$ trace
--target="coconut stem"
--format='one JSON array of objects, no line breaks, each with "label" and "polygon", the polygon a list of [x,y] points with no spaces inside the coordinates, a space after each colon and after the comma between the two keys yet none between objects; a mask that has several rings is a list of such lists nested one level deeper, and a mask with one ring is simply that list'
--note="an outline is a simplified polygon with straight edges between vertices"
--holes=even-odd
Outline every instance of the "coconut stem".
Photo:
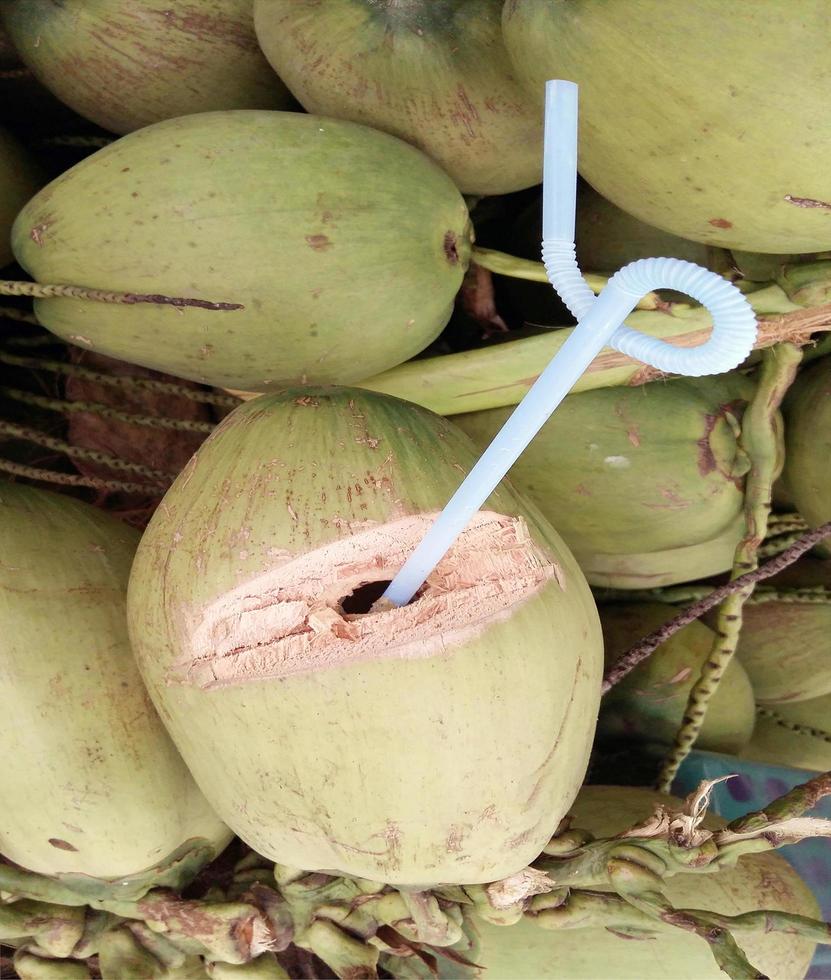
[{"label": "coconut stem", "polygon": [[779,797],[761,810],[746,814],[732,821],[727,829],[735,833],[743,833],[764,828],[767,824],[800,817],[807,811],[815,807],[820,800],[831,795],[831,771],[816,776]]},{"label": "coconut stem", "polygon": [[[493,273],[509,277],[551,285],[543,262],[524,259],[500,251],[473,246],[471,253],[472,263]],[[649,292],[639,300],[636,308],[643,310],[665,310],[671,305],[661,300],[657,293]],[[608,282],[608,277],[594,273],[585,273],[584,278],[591,289],[597,295],[604,289]]]},{"label": "coconut stem", "polygon": [[725,915],[705,910],[679,910],[679,912],[692,914],[705,922],[710,922],[734,932],[749,933],[761,935],[776,932],[799,935],[818,943],[828,943],[831,938],[831,928],[826,922],[797,914],[776,910],[765,909],[734,915]]},{"label": "coconut stem", "polygon": [[0,280],[0,295],[9,296],[22,296],[40,299],[67,298],[122,305],[146,304],[167,305],[179,308],[192,307],[214,311],[233,311],[245,309],[242,304],[212,301],[194,298],[176,297],[160,294],[146,294],[103,290],[74,285],[33,283],[24,281]]},{"label": "coconut stem", "polygon": [[[571,335],[574,328],[563,328],[544,334],[507,342],[491,347],[411,361],[359,383],[357,387],[389,394],[415,403],[445,416],[518,404],[542,371]],[[635,311],[626,321],[627,325],[680,346],[691,347],[704,342],[710,336],[711,320],[705,308],[673,304],[670,310]],[[756,349],[767,349],[783,341],[801,346],[812,343],[812,333],[831,330],[831,304],[813,309],[791,308],[793,312],[772,316],[759,316]],[[591,363],[571,393],[623,385],[639,385],[663,376],[654,369],[613,350],[603,350]],[[240,393],[241,397],[257,397],[252,394]]]},{"label": "coconut stem", "polygon": [[[758,567],[757,551],[766,534],[773,483],[781,470],[778,410],[789,387],[795,378],[801,355],[800,349],[790,344],[780,344],[765,354],[756,390],[743,418],[741,440],[751,462],[751,468],[746,477],[744,506],[745,534],[737,546],[731,576],[735,580]],[[742,624],[742,607],[752,592],[756,582],[752,581],[727,597],[719,610],[714,642],[700,675],[690,692],[684,719],[658,778],[658,788],[667,793],[680,767],[695,744],[706,716],[707,708],[736,649]]]},{"label": "coconut stem", "polygon": [[[710,950],[720,969],[734,980],[758,980],[764,980],[765,975],[750,964],[744,952],[728,929],[695,910],[683,910],[674,908],[660,890],[632,891],[626,890],[625,897],[632,905],[656,921],[693,933],[708,943]],[[615,885],[615,869],[611,869],[610,877]]]}]

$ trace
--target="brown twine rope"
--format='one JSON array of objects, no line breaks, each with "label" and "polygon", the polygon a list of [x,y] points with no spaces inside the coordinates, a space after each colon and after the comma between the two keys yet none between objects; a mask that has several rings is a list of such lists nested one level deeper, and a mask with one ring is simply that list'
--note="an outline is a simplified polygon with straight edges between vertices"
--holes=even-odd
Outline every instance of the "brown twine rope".
[{"label": "brown twine rope", "polygon": [[831,734],[823,730],[814,728],[810,726],[793,722],[783,717],[773,709],[765,706],[757,705],[756,710],[756,714],[760,717],[773,721],[780,727],[784,728],[796,734],[805,735],[831,743]]},{"label": "brown twine rope", "polygon": [[103,148],[114,142],[117,138],[100,135],[63,135],[59,134],[54,136],[44,137],[37,141],[39,146],[46,147],[54,146],[59,147],[94,148]]},{"label": "brown twine rope", "polygon": [[602,693],[606,693],[653,653],[660,645],[685,626],[719,604],[726,598],[774,575],[795,562],[801,556],[831,534],[831,520],[818,528],[805,534],[785,551],[754,570],[738,577],[714,590],[707,596],[693,603],[673,619],[642,639],[619,658],[607,672],[603,680]]},{"label": "brown twine rope", "polygon": [[143,390],[176,395],[197,402],[232,408],[240,405],[240,399],[233,396],[189,388],[177,383],[137,377],[130,375],[113,375],[100,372],[82,365],[42,358],[17,355],[0,351],[0,362],[16,366],[47,370],[63,375],[81,377],[108,386]]},{"label": "brown twine rope", "polygon": [[162,496],[164,488],[156,484],[151,485],[67,474],[21,464],[0,458],[0,470],[15,475],[36,481],[120,492],[147,494],[156,497]]},{"label": "brown twine rope", "polygon": [[102,290],[74,285],[45,284],[11,280],[0,280],[0,295],[28,297],[39,299],[60,298],[71,298],[113,304],[130,305],[143,303],[161,305],[168,305],[178,308],[190,307],[219,312],[244,310],[243,304],[212,301],[194,298],[174,297],[161,294],[147,294]]},{"label": "brown twine rope", "polygon": [[0,434],[4,434],[14,439],[24,440],[62,453],[71,458],[75,458],[104,465],[116,470],[135,473],[157,483],[164,489],[170,485],[177,473],[164,473],[140,463],[133,462],[99,451],[73,445],[62,440],[43,433],[38,430],[23,426],[0,419]]},{"label": "brown twine rope", "polygon": [[15,388],[0,385],[0,393],[14,400],[60,413],[67,412],[89,412],[105,418],[110,418],[118,421],[151,427],[201,433],[210,433],[215,427],[215,423],[190,420],[172,419],[160,416],[148,416],[120,411],[99,403],[82,401],[70,402],[29,393]]}]

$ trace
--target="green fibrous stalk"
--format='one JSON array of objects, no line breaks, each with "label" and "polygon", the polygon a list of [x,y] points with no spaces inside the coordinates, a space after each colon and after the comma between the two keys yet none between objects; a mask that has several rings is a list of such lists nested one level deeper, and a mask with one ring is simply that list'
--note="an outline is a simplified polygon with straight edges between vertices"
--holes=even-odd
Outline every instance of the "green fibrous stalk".
[{"label": "green fibrous stalk", "polygon": [[[630,740],[660,745],[670,745],[683,718],[689,693],[710,653],[714,638],[713,632],[700,622],[693,622],[674,634],[647,659],[607,693],[603,700],[598,729],[599,736],[607,741]],[[740,663],[733,661],[727,669],[721,685],[711,701],[697,745],[700,749],[732,754],[741,749],[752,736],[755,714],[754,693],[747,675]],[[673,618],[676,610],[662,603],[616,603],[601,607],[605,652],[608,666],[640,639]]]},{"label": "green fibrous stalk", "polygon": [[[554,902],[549,894],[531,900],[530,909],[519,924],[505,927],[493,924],[474,913],[466,918],[467,938],[455,948],[477,966],[467,968],[440,958],[440,977],[451,980],[482,977],[491,980],[514,980],[519,977],[533,977],[542,980],[591,980],[607,974],[614,963],[614,976],[634,980],[661,980],[669,976],[683,980],[725,977],[703,937],[681,928],[682,916],[663,923],[605,889],[592,892],[573,892]],[[796,873],[778,854],[756,854],[710,875],[678,874],[658,882],[666,902],[676,909],[708,910],[727,917],[753,911],[760,907],[807,916],[816,915],[816,901]],[[656,805],[677,806],[681,802],[651,790],[589,785],[582,790],[573,808],[574,825],[603,837],[619,833],[622,827],[649,819]],[[734,931],[748,963],[769,977],[803,976],[810,962],[816,945],[808,938],[775,931],[767,932],[763,920],[750,930]],[[704,826],[715,828],[721,823],[709,817]],[[397,977],[393,960],[384,961]]]},{"label": "green fibrous stalk", "polygon": [[196,780],[222,817],[256,851],[293,868],[334,871],[407,886],[490,881],[518,870],[538,854],[575,796],[583,777],[596,719],[602,659],[598,618],[583,575],[565,545],[539,513],[504,485],[490,498],[412,604],[399,610],[371,606],[478,456],[476,448],[449,422],[407,403],[355,389],[295,389],[254,400],[234,411],[206,442],[167,494],[143,538],[132,573],[129,602],[131,635],[147,686]]},{"label": "green fibrous stalk", "polygon": [[[469,259],[471,230],[466,204],[448,176],[418,150],[395,138],[355,124],[296,113],[240,110],[197,114],[161,122],[125,136],[63,174],[32,199],[18,217],[12,234],[16,258],[38,283],[79,286],[103,292],[142,294],[142,303],[99,302],[85,293],[36,300],[35,311],[42,325],[77,345],[185,378],[226,387],[261,390],[287,383],[344,383],[382,371],[420,352],[445,326]],[[354,354],[360,336],[361,357]]]},{"label": "green fibrous stalk", "polygon": [[403,138],[437,161],[466,195],[504,194],[540,183],[542,172],[542,118],[517,83],[502,40],[501,19],[502,0],[408,0],[406,4],[358,0],[259,0],[254,6],[256,32],[265,55],[304,107],[312,113],[362,123]]},{"label": "green fibrous stalk", "polygon": [[114,133],[123,134],[165,119],[201,112],[230,109],[283,109],[291,106],[291,95],[269,66],[258,47],[254,31],[250,2],[243,0],[191,0],[185,5],[173,5],[163,0],[4,0],[0,17],[21,57],[41,82],[61,100],[85,118]]},{"label": "green fibrous stalk", "polygon": [[129,647],[125,609],[127,580],[139,533],[86,504],[34,488],[4,483],[0,489],[0,523],[4,555],[0,570],[0,739],[4,761],[3,788],[5,804],[0,822],[0,853],[15,865],[0,863],[0,892],[49,898],[53,885],[64,904],[75,893],[79,902],[111,895],[136,896],[157,883],[182,885],[226,845],[231,836],[195,786],[148,698]]},{"label": "green fibrous stalk", "polygon": [[[638,388],[605,389],[568,396],[511,470],[511,479],[555,522],[593,585],[627,588],[652,588],[707,576],[728,569],[741,532],[744,477],[749,464],[740,444],[742,414],[753,390],[753,383],[738,374],[715,378],[680,379]],[[455,420],[483,449],[511,413],[506,408],[460,416]]]}]

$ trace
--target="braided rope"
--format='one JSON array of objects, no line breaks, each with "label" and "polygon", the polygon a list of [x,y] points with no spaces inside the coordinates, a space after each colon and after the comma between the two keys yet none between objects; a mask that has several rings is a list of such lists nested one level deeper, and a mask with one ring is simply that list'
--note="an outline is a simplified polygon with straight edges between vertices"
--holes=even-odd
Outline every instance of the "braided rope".
[{"label": "braided rope", "polygon": [[29,393],[15,388],[0,386],[0,392],[8,397],[17,401],[61,413],[68,412],[88,412],[123,422],[156,428],[199,433],[210,433],[216,427],[213,422],[204,422],[156,417],[120,411],[99,403],[82,401],[70,402]]},{"label": "braided rope", "polygon": [[148,494],[158,498],[164,491],[157,485],[151,485],[67,474],[21,464],[0,458],[0,470],[15,475],[36,481],[49,482],[61,485],[75,486],[120,492]]},{"label": "braided rope", "polygon": [[116,137],[93,135],[53,135],[55,136],[44,137],[38,140],[38,144],[43,147],[48,147],[52,146],[61,147],[94,148],[103,148],[115,142]]},{"label": "braided rope", "polygon": [[82,365],[42,358],[21,356],[0,351],[0,362],[15,366],[48,370],[66,376],[75,376],[113,387],[130,388],[176,395],[197,402],[232,408],[239,405],[240,400],[233,396],[189,388],[178,383],[137,377],[129,375],[112,375],[100,372]]},{"label": "braided rope", "polygon": [[805,725],[787,720],[774,710],[769,708],[757,705],[756,712],[758,716],[772,721],[779,726],[784,728],[796,734],[808,735],[826,742],[831,743],[831,733]]},{"label": "braided rope", "polygon": [[103,452],[74,445],[36,430],[0,419],[0,434],[4,434],[12,438],[27,441],[63,453],[69,457],[105,465],[112,469],[135,473],[160,484],[163,489],[169,486],[176,474],[159,471],[140,463],[132,462]]}]

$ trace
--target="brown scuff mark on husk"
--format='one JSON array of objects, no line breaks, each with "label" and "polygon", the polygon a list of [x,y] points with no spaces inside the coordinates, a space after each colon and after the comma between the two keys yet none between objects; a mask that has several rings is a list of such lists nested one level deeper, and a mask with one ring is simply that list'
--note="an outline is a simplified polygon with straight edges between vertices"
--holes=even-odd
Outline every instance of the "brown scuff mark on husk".
[{"label": "brown scuff mark on husk", "polygon": [[270,569],[212,601],[186,619],[183,640],[184,651],[172,666],[167,681],[208,689],[317,671],[368,660],[421,658],[437,655],[474,637],[493,624],[505,619],[553,578],[565,589],[561,568],[532,541],[524,519],[480,511],[431,575],[421,593],[411,605],[386,610],[377,604],[366,614],[344,614],[340,601],[362,585],[391,579],[434,521],[437,514],[413,515],[381,525],[372,525],[304,555],[278,559]]}]

